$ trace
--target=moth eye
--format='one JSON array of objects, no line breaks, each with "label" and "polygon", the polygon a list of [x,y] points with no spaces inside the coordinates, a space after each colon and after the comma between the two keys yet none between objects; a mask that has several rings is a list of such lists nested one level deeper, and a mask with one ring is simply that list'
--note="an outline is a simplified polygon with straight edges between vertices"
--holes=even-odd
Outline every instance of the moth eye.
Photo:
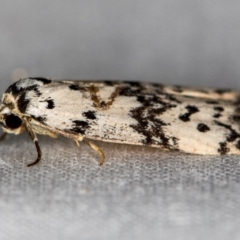
[{"label": "moth eye", "polygon": [[5,122],[6,126],[11,129],[15,129],[19,128],[22,124],[22,120],[18,117],[16,115],[10,114],[11,115],[6,115]]}]

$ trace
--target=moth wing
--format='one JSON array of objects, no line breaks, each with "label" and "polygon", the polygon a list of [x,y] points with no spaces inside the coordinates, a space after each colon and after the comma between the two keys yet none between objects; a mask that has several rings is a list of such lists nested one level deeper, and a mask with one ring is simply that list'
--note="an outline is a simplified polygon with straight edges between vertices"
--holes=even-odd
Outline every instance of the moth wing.
[{"label": "moth wing", "polygon": [[54,81],[50,84],[44,85],[38,88],[39,93],[38,95],[33,91],[28,92],[26,98],[30,101],[26,109],[26,113],[46,127],[66,136],[82,136],[91,139],[101,140],[110,142],[146,145],[171,150],[180,150],[185,152],[203,154],[234,153],[239,153],[240,144],[239,139],[239,121],[240,117],[235,102],[240,94],[236,92],[227,92],[228,96],[215,91],[215,98],[210,95],[214,93],[214,90],[206,90],[203,94],[203,90],[195,90],[185,89],[177,90],[172,87],[161,85],[142,84],[136,83],[102,82]]}]

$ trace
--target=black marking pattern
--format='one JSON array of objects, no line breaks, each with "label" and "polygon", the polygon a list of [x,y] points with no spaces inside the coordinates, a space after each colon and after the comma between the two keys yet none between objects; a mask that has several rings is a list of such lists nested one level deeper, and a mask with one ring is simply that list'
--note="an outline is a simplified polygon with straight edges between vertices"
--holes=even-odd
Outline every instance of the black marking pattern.
[{"label": "black marking pattern", "polygon": [[83,112],[83,117],[84,115],[87,119],[91,120],[93,120],[97,119],[96,116],[96,111],[92,111],[90,110],[86,112]]},{"label": "black marking pattern", "polygon": [[[40,82],[40,86],[42,84],[49,84],[53,81],[48,79],[42,78],[29,78],[27,79],[21,79],[10,86],[5,92],[6,93],[11,93],[15,96],[22,93],[23,92],[31,91],[35,91],[35,94],[38,96],[42,95],[41,94],[39,91],[38,86],[39,88],[39,83],[37,82]],[[26,80],[33,80],[28,83],[28,85],[24,85],[25,83]],[[22,84],[23,82],[24,84]]]},{"label": "black marking pattern", "polygon": [[5,92],[6,93],[10,93],[15,97],[16,97],[17,104],[20,111],[20,112],[25,113],[27,109],[30,102],[30,99],[26,95],[33,91],[35,95],[35,96],[39,97],[43,94],[39,91],[39,86],[36,82],[37,81],[39,81],[44,84],[47,84],[52,82],[51,80],[40,78],[32,78],[33,82],[31,84],[31,82],[27,85],[25,86],[20,84],[25,80],[23,79],[11,85]]},{"label": "black marking pattern", "polygon": [[55,106],[54,102],[52,99],[45,101],[48,103],[47,108],[48,109],[53,109]]},{"label": "black marking pattern", "polygon": [[20,112],[25,113],[28,106],[30,102],[31,101],[27,98],[26,97],[26,92],[23,92],[17,100],[18,108]]},{"label": "black marking pattern", "polygon": [[[219,147],[218,152],[222,155],[223,155],[229,152],[230,150],[231,149],[227,146],[227,142],[233,142],[238,139],[240,138],[240,134],[229,125],[222,123],[218,121],[215,121],[215,123],[219,126],[224,128],[228,130],[228,133],[226,137],[226,141],[225,142],[221,142],[219,143],[220,149]],[[239,139],[235,145],[235,147],[238,149],[240,149],[240,141]]]},{"label": "black marking pattern", "polygon": [[228,125],[215,120],[214,122],[219,126],[224,128],[228,130],[229,133],[226,138],[227,142],[232,142],[236,140],[238,138],[240,138],[240,134],[235,131],[231,126],[232,125]]},{"label": "black marking pattern", "polygon": [[130,112],[130,116],[136,120],[137,124],[130,125],[133,129],[144,137],[142,143],[146,145],[161,145],[164,149],[178,150],[178,139],[175,137],[168,137],[163,129],[163,127],[169,124],[160,119],[155,117],[162,114],[172,108],[174,108],[178,105],[174,104],[171,104],[167,101],[165,101],[161,98],[156,95],[143,95],[139,94],[141,91],[141,86],[136,84],[133,88],[125,88],[120,91],[120,95],[129,96],[137,96],[137,101],[141,102],[141,106],[133,109]]},{"label": "black marking pattern", "polygon": [[179,115],[179,119],[183,121],[183,122],[187,122],[190,121],[190,116],[195,113],[199,112],[198,108],[195,106],[194,106],[189,105],[185,107],[187,110],[187,112],[183,114],[181,114]]},{"label": "black marking pattern", "polygon": [[86,130],[90,128],[89,123],[86,121],[79,120],[75,120],[71,122],[73,123],[73,124],[71,129],[68,129],[66,130],[72,132],[77,133],[83,135],[84,135]]},{"label": "black marking pattern", "polygon": [[213,115],[213,118],[219,118],[223,115],[221,114],[224,110],[224,108],[220,106],[217,106],[213,107],[213,108],[216,113]]},{"label": "black marking pattern", "polygon": [[15,83],[8,88],[5,92],[8,93],[12,93],[14,97],[15,96],[16,96],[22,93],[27,92],[34,91],[37,97],[41,96],[41,92],[39,90],[39,86],[37,84],[28,86],[24,88],[22,87],[18,87],[18,83],[19,82]]},{"label": "black marking pattern", "polygon": [[213,115],[213,118],[220,118],[222,115],[223,114],[217,113]]},{"label": "black marking pattern", "polygon": [[214,107],[214,110],[221,112],[224,111],[224,108],[220,106],[216,107]]},{"label": "black marking pattern", "polygon": [[85,90],[84,88],[77,84],[71,84],[70,86],[69,84],[69,89],[72,90],[76,91]]},{"label": "black marking pattern", "polygon": [[53,81],[43,77],[31,77],[28,79],[36,80],[44,84],[45,86],[45,84],[49,84]]},{"label": "black marking pattern", "polygon": [[210,131],[210,129],[207,125],[203,123],[199,123],[197,127],[197,130],[200,132],[205,132]]},{"label": "black marking pattern", "polygon": [[46,109],[54,109],[55,108],[55,104],[53,99],[48,98],[48,99],[41,101],[39,102],[46,102],[47,104]]},{"label": "black marking pattern", "polygon": [[[200,136],[204,137],[199,141],[202,146],[206,147],[204,140],[214,136],[213,130],[220,129],[219,139],[215,139],[218,146],[211,150],[222,154],[226,154],[234,148],[240,150],[240,111],[239,102],[235,101],[237,99],[228,94],[228,91],[208,91],[214,95],[208,98],[207,91],[197,91],[192,97],[184,87],[176,86],[164,88],[166,86],[159,84],[154,84],[150,85],[127,81],[123,82],[106,81],[100,84],[93,82],[85,84],[84,82],[75,83],[73,82],[61,81],[49,87],[44,85],[50,84],[52,81],[45,78],[30,78],[23,82],[18,82],[10,86],[6,92],[12,94],[16,100],[12,106],[18,108],[20,112],[28,114],[41,123],[47,125],[49,121],[49,117],[56,117],[56,122],[59,121],[60,125],[59,130],[88,136],[99,136],[99,139],[127,142],[128,132],[132,132],[137,139],[129,140],[129,143],[149,145],[171,150],[184,150],[181,138],[185,130],[178,130],[174,123],[187,129],[189,125],[188,131],[185,137],[191,137],[190,131],[195,131],[195,135],[192,140],[199,140]],[[71,102],[69,105],[69,112],[62,114],[58,112],[58,100],[68,112],[66,100],[62,101],[60,94],[54,92],[56,98],[51,99],[46,94],[45,89],[50,89],[54,86],[59,86],[55,89],[66,89],[66,93],[74,95],[76,101],[78,95],[77,91],[83,91],[89,94],[79,94],[79,97],[85,97],[83,105],[76,103],[77,108],[71,108]],[[121,126],[120,121],[114,120],[112,125],[103,121],[116,115],[109,115],[121,108],[124,117]],[[38,101],[46,103],[41,106],[41,110],[46,108],[46,115],[40,112],[40,116],[34,116],[35,100],[31,103],[31,97],[35,98],[39,97]],[[122,98],[116,105],[114,100],[122,96],[128,97],[133,107],[127,106],[127,110],[122,106],[118,105],[121,101],[127,104],[128,98]],[[121,127],[121,131],[118,138],[116,129],[114,130],[115,125]],[[101,87],[107,87],[107,91],[103,94]],[[106,127],[106,129],[98,129],[98,124]],[[214,92],[222,95],[215,98]],[[207,94],[198,96],[197,92]],[[60,87],[60,83],[67,84]],[[107,111],[113,107],[113,111]],[[89,101],[91,105],[86,105]],[[95,129],[98,133],[94,134]],[[196,113],[200,113],[193,116],[191,116]],[[191,124],[184,123],[191,122]],[[189,147],[188,150],[193,148]]]},{"label": "black marking pattern", "polygon": [[32,115],[32,118],[43,124],[45,124],[47,119],[45,118],[47,117],[41,116],[37,116],[37,117]]},{"label": "black marking pattern", "polygon": [[219,146],[218,152],[222,155],[228,154],[227,153],[231,150],[227,147],[227,143],[225,142],[220,142],[219,144],[220,148]]}]

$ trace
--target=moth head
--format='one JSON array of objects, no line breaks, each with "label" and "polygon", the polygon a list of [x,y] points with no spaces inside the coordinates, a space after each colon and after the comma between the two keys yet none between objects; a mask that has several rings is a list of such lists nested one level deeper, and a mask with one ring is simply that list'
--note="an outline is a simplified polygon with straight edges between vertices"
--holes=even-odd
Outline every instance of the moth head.
[{"label": "moth head", "polygon": [[9,94],[4,94],[2,100],[2,102],[0,106],[0,124],[2,127],[4,132],[12,133],[17,134],[21,133],[24,129],[24,125],[22,120],[15,108],[15,101],[13,97]]}]

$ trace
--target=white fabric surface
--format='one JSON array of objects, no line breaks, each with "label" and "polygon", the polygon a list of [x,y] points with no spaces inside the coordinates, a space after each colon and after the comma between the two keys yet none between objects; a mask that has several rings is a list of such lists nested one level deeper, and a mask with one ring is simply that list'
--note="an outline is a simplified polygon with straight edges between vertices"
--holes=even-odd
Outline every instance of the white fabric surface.
[{"label": "white fabric surface", "polygon": [[[118,239],[185,239],[240,239],[240,156],[220,157],[199,156],[165,152],[155,149],[106,143],[98,143],[104,150],[107,157],[106,164],[100,168],[96,162],[98,156],[88,147],[83,144],[79,150],[73,142],[62,138],[55,140],[40,136],[40,143],[43,153],[43,161],[36,166],[27,169],[26,164],[36,159],[35,147],[27,135],[9,136],[7,140],[1,143],[0,170],[0,240],[55,239]],[[128,79],[191,85],[240,88],[240,57],[239,41],[240,2],[219,0],[208,1],[172,0],[148,1],[138,0],[110,1],[106,0],[78,1],[29,0],[15,1],[2,0],[0,11],[0,51],[1,93],[16,79],[23,76],[42,76],[73,79]]]}]

